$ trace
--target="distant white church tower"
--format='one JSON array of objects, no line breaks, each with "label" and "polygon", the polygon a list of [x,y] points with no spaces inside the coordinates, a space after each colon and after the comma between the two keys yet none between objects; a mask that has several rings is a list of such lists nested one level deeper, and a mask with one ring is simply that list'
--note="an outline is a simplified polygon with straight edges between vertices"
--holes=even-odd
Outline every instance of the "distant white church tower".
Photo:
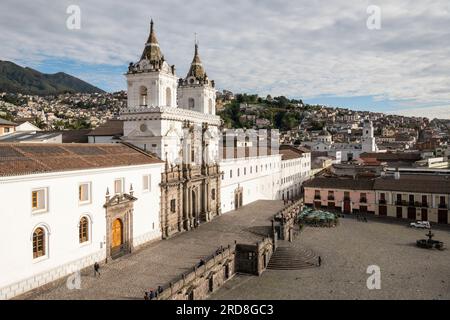
[{"label": "distant white church tower", "polygon": [[370,153],[374,152],[378,152],[378,150],[375,139],[374,134],[374,130],[373,123],[369,120],[365,120],[363,125],[362,144],[362,152],[370,152]]}]

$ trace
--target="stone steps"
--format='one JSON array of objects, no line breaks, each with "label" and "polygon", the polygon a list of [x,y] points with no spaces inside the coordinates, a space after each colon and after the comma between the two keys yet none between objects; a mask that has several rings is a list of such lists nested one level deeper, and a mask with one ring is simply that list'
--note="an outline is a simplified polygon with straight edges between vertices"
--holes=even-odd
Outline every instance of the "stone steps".
[{"label": "stone steps", "polygon": [[273,255],[269,262],[267,269],[272,270],[299,270],[313,267],[317,267],[318,259],[317,255],[312,251],[308,249],[303,248],[285,247],[278,247],[276,251]]}]

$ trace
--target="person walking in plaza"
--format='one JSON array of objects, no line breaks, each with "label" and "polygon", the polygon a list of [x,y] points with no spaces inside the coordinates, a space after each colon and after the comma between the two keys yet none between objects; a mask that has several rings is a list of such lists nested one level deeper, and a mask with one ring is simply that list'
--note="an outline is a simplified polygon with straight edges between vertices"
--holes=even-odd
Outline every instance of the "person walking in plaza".
[{"label": "person walking in plaza", "polygon": [[94,277],[96,277],[98,273],[98,276],[100,276],[100,270],[99,272],[100,266],[97,261],[94,265]]},{"label": "person walking in plaza", "polygon": [[318,258],[318,264],[320,268],[322,261],[321,256],[320,255]]}]

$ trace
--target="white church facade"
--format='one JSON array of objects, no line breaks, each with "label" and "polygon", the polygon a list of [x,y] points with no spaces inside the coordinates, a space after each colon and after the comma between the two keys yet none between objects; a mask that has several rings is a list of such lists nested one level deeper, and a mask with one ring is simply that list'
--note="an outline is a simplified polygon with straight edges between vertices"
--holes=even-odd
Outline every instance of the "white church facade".
[{"label": "white church facade", "polygon": [[334,156],[338,158],[337,154],[339,153],[339,158],[342,157],[342,161],[346,161],[358,159],[362,153],[372,153],[381,152],[376,144],[376,140],[374,136],[374,130],[373,123],[369,120],[364,120],[362,126],[362,134],[360,142],[335,143],[332,138],[332,135],[324,128],[319,134],[315,140],[304,142],[303,145],[308,146],[314,152],[326,152],[330,155]]},{"label": "white church facade", "polygon": [[257,200],[293,199],[299,196],[302,182],[309,178],[311,166],[310,153],[289,147],[279,147],[276,133],[249,131],[223,135],[220,117],[216,115],[216,91],[214,81],[209,79],[201,62],[197,44],[188,74],[180,79],[176,76],[175,67],[168,64],[161,52],[152,21],[149,36],[139,61],[130,64],[126,75],[128,90],[128,106],[121,111],[120,119],[123,123],[123,136],[108,144],[48,144],[44,146],[27,144],[0,144],[0,189],[1,213],[10,226],[0,236],[0,257],[7,257],[7,263],[0,264],[0,299],[7,299],[69,275],[96,262],[105,262],[128,253],[149,242],[168,238],[180,232],[188,231],[221,215]]}]

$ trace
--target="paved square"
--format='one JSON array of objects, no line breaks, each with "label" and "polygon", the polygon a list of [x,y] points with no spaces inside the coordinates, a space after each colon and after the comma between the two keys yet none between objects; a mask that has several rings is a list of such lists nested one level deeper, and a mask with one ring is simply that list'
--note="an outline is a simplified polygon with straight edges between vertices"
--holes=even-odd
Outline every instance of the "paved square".
[{"label": "paved square", "polygon": [[[259,277],[237,275],[211,296],[211,299],[373,299],[450,299],[450,233],[447,229],[433,230],[436,240],[443,241],[447,248],[443,251],[420,249],[415,246],[415,240],[425,238],[427,231],[409,228],[406,222],[388,222],[377,220],[366,223],[360,222],[353,218],[347,217],[340,220],[340,225],[335,228],[306,228],[292,245],[310,249],[322,257],[323,265],[318,268],[285,271],[267,270]],[[368,265],[378,265],[381,269],[381,290],[367,290],[366,281],[369,276],[366,272]]]},{"label": "paved square", "polygon": [[92,269],[81,275],[81,290],[69,290],[64,283],[48,289],[39,289],[33,292],[16,297],[16,299],[143,299],[144,291],[150,288],[155,288],[170,281],[198,263],[200,259],[213,253],[218,247],[233,244],[235,240],[241,243],[251,243],[261,240],[264,234],[271,230],[271,220],[274,214],[283,207],[283,201],[258,201],[232,212],[220,216],[209,223],[203,224],[197,229],[186,232],[167,240],[158,241],[151,245],[130,255],[112,261],[101,268],[101,278],[94,278]]}]

